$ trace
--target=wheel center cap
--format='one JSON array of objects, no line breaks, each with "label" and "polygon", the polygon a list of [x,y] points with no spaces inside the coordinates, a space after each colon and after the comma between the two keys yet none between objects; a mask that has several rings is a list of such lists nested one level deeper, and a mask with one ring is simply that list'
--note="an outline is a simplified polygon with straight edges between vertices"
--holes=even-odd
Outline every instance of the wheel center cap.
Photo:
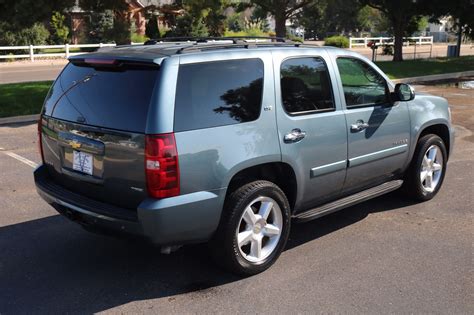
[{"label": "wheel center cap", "polygon": [[255,223],[255,225],[253,227],[253,232],[254,234],[258,234],[261,233],[261,232],[263,228],[266,224],[266,221],[262,219]]},{"label": "wheel center cap", "polygon": [[258,222],[253,228],[253,233],[256,234],[260,233],[262,228],[260,224]]}]

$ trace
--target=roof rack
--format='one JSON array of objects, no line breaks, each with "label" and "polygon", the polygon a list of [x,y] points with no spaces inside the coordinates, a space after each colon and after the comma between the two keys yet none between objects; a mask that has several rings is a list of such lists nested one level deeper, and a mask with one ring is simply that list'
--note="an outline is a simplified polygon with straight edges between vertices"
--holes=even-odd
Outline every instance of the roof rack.
[{"label": "roof rack", "polygon": [[176,47],[175,54],[180,54],[186,52],[193,52],[207,50],[223,49],[242,48],[269,47],[279,46],[280,47],[284,46],[291,47],[299,47],[301,43],[289,40],[279,37],[240,36],[235,37],[177,37],[158,39],[151,39],[144,43],[144,45],[156,45],[168,43],[176,43],[176,45],[181,47]]},{"label": "roof rack", "polygon": [[293,42],[281,37],[273,37],[267,36],[269,37],[257,36],[233,36],[231,37],[168,37],[157,39],[151,39],[146,41],[143,45],[153,45],[162,43],[179,42],[185,42],[204,43],[220,41],[224,41],[226,40],[230,41],[234,44],[249,43],[245,40],[255,40],[256,43],[259,40],[271,40],[272,42],[287,43],[293,43]]}]

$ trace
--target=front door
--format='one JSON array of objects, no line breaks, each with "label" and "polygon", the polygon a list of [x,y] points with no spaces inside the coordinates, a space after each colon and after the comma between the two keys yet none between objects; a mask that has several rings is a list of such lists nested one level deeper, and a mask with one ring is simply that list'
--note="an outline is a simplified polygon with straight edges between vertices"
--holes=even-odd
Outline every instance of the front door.
[{"label": "front door", "polygon": [[336,75],[327,66],[328,58],[323,51],[318,57],[313,55],[303,56],[299,50],[295,57],[282,52],[274,52],[276,99],[278,129],[283,162],[290,164],[295,171],[298,179],[298,199],[302,201],[294,207],[298,210],[304,210],[324,201],[335,197],[341,192],[345,177],[347,161],[347,137],[345,132],[346,124],[344,115],[338,98],[333,92],[337,87],[331,78]]},{"label": "front door", "polygon": [[344,190],[346,192],[357,190],[378,184],[387,180],[402,169],[408,158],[410,131],[410,119],[406,101],[392,104],[390,100],[390,91],[386,80],[377,70],[368,63],[358,58],[341,56],[336,59],[336,63],[340,76],[340,81],[345,101],[345,112],[347,123],[348,153],[348,166]]}]

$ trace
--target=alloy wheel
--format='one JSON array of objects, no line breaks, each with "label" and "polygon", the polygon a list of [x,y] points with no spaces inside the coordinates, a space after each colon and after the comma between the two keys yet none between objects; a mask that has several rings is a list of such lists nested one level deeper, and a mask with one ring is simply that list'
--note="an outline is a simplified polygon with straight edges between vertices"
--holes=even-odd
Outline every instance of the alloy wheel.
[{"label": "alloy wheel", "polygon": [[261,196],[252,201],[245,209],[240,219],[239,224],[236,230],[236,235],[237,245],[242,256],[251,263],[258,263],[262,262],[273,253],[279,242],[283,227],[283,216],[280,207],[276,201],[271,198]]},{"label": "alloy wheel", "polygon": [[420,181],[422,186],[425,191],[429,192],[433,192],[439,184],[440,180],[443,170],[443,156],[440,148],[436,145],[431,145],[426,151],[423,158],[420,173]]}]

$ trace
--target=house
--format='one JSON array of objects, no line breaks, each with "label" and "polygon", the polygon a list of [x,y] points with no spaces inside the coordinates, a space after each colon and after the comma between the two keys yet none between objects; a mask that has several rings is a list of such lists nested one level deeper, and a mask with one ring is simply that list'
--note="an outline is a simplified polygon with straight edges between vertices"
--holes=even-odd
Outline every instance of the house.
[{"label": "house", "polygon": [[[118,13],[118,15],[122,15],[123,18],[135,24],[136,34],[145,35],[146,23],[146,13],[151,11],[158,16],[158,22],[162,27],[165,20],[159,17],[164,13],[169,14],[174,14],[178,15],[182,13],[178,10],[174,10],[161,7],[172,4],[174,0],[125,0],[127,7],[126,11]],[[71,30],[72,38],[71,42],[74,44],[78,44],[80,42],[89,22],[90,12],[83,10],[79,4],[79,0],[76,0],[74,6],[68,11],[71,21]]]},{"label": "house", "polygon": [[444,17],[439,20],[440,23],[429,23],[429,24],[426,30],[426,35],[429,36],[433,36],[433,41],[436,42],[446,42],[449,40],[449,36],[453,27],[452,22],[450,17]]}]

